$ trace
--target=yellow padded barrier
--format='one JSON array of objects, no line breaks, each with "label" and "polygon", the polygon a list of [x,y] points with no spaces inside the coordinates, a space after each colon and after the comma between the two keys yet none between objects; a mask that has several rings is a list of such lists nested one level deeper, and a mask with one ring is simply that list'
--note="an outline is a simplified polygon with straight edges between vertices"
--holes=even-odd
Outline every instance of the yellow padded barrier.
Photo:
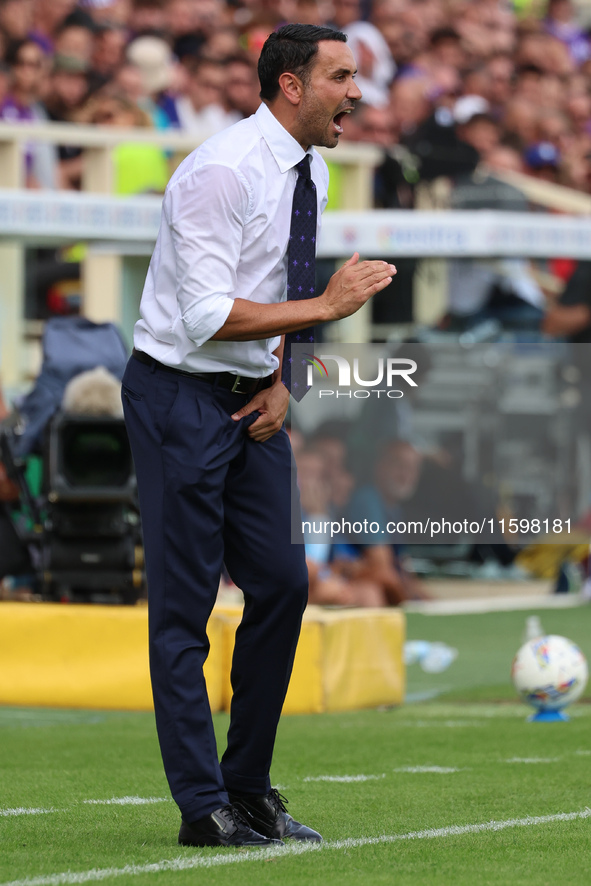
[{"label": "yellow padded barrier", "polygon": [[[124,607],[13,603],[0,603],[0,704],[11,705],[147,710],[153,708],[148,669],[146,607]],[[405,633],[405,615],[397,610],[325,610],[310,606],[306,612],[284,713],[313,713],[403,703],[405,678],[402,653]],[[212,710],[229,709],[231,694],[230,673],[235,631],[241,617],[240,607],[216,607],[207,629],[212,648],[204,668]]]},{"label": "yellow padded barrier", "polygon": [[[405,638],[405,616],[399,609],[327,610],[310,605],[305,613],[292,676],[283,711],[292,714],[349,710],[388,704],[400,704],[404,701],[405,677],[403,650]],[[219,617],[224,621],[223,648],[225,671],[223,683],[223,707],[229,711],[231,697],[230,671],[235,631],[240,621],[240,609],[226,609]]]},{"label": "yellow padded barrier", "polygon": [[[153,710],[148,663],[148,628],[146,607],[125,607],[15,603],[0,603],[0,704],[12,705],[141,710]],[[222,624],[214,618],[207,629],[212,648],[205,667],[205,672],[212,710],[220,710],[222,698]]]}]

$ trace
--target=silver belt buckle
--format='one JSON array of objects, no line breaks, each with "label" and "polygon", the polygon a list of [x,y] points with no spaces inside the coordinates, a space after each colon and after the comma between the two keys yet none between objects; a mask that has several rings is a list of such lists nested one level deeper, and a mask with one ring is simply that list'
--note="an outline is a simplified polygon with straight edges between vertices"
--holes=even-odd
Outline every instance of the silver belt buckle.
[{"label": "silver belt buckle", "polygon": [[235,381],[232,386],[231,391],[231,392],[236,393],[243,393],[240,389],[240,385],[242,378],[240,375],[237,375]]}]

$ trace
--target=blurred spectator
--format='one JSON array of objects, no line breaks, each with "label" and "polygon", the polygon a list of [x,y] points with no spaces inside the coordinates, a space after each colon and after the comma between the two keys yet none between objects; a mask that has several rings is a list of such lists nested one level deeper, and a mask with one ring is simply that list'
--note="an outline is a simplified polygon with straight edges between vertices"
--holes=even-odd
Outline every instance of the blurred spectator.
[{"label": "blurred spectator", "polygon": [[331,10],[331,5],[330,0],[295,0],[295,11],[291,19],[300,23],[321,26],[325,25],[330,16]]},{"label": "blurred spectator", "polygon": [[[30,38],[10,45],[6,53],[6,61],[10,69],[10,79],[9,90],[0,107],[0,119],[11,122],[39,122],[48,118],[40,101],[43,89],[47,81],[47,62],[39,45]],[[25,155],[25,175],[27,187],[53,188],[57,186],[57,152],[53,146],[37,143],[28,146]]]},{"label": "blurred spectator", "polygon": [[168,21],[167,0],[132,0],[132,4],[131,13],[128,20],[128,24],[131,31],[135,36],[144,35],[159,35],[166,31]]},{"label": "blurred spectator", "polygon": [[261,100],[259,96],[260,85],[256,68],[247,56],[237,55],[226,59],[226,75],[224,97],[225,108],[228,113],[236,116],[236,119],[245,118],[256,112]]},{"label": "blurred spectator", "polygon": [[591,96],[589,92],[589,87],[586,78],[579,78],[575,77],[571,79],[569,91],[565,101],[565,111],[570,120],[575,136],[589,136],[589,122],[591,119]]},{"label": "blurred spectator", "polygon": [[308,442],[308,450],[319,454],[324,458],[325,475],[330,495],[330,513],[332,518],[341,517],[345,512],[354,484],[354,479],[347,465],[347,446],[345,441],[349,430],[349,422],[328,421],[317,428]]},{"label": "blurred spectator", "polygon": [[490,105],[486,100],[478,96],[464,96],[457,101],[454,110],[454,118],[456,122],[455,132],[459,140],[475,149],[481,159],[486,159],[487,155],[500,143],[500,128],[490,113]]},{"label": "blurred spectator", "polygon": [[458,5],[456,15],[453,21],[454,26],[462,37],[464,49],[468,54],[478,58],[486,58],[496,52],[512,52],[515,42],[515,34],[514,19],[509,7],[500,4],[492,0],[473,0],[469,3]]},{"label": "blurred spectator", "polygon": [[[401,136],[401,142],[409,148],[416,159],[421,179],[427,182],[442,176],[453,178],[459,175],[473,171],[481,157],[475,147],[460,138],[457,131],[457,124],[452,111],[447,105],[446,96],[438,95],[435,100],[445,99],[435,110],[412,131],[408,131]],[[479,102],[484,101],[478,97],[470,96],[465,98],[474,99]]]},{"label": "blurred spectator", "polygon": [[227,5],[221,0],[199,0],[194,5],[194,14],[196,18],[196,29],[193,33],[207,40],[219,29],[224,27],[228,22]]},{"label": "blurred spectator", "polygon": [[551,142],[559,152],[567,152],[572,148],[574,140],[574,134],[569,120],[566,114],[554,107],[549,106],[547,101],[538,116],[536,133],[538,142]]},{"label": "blurred spectator", "polygon": [[196,34],[199,30],[198,4],[191,0],[169,0],[166,10],[166,21],[165,30],[172,38],[174,42],[188,35]]},{"label": "blurred spectator", "polygon": [[[331,520],[331,493],[329,480],[326,469],[326,459],[322,453],[311,448],[303,447],[299,450],[297,463],[298,473],[298,485],[300,494],[303,519],[312,521],[319,526],[323,525],[325,520]],[[329,543],[330,535],[325,533],[323,529],[304,539],[309,543],[313,542],[325,545]]]},{"label": "blurred spectator", "polygon": [[56,122],[75,122],[75,116],[82,106],[88,94],[87,68],[84,62],[73,56],[55,55],[44,104],[49,119]]},{"label": "blurred spectator", "polygon": [[357,63],[358,72],[356,77],[357,83],[363,95],[364,102],[375,107],[383,107],[388,104],[389,96],[388,91],[394,76],[396,68],[386,42],[376,27],[369,22],[354,21],[345,27],[344,31],[347,35],[349,45]]},{"label": "blurred spectator", "polygon": [[587,60],[591,55],[589,40],[577,23],[574,8],[570,0],[548,0],[547,16],[544,24],[547,32],[558,39],[567,46],[573,62],[579,64]]},{"label": "blurred spectator", "polygon": [[417,489],[422,467],[423,457],[411,443],[402,440],[390,439],[382,444],[372,465],[373,475],[372,481],[359,488],[353,493],[347,515],[350,521],[364,521],[381,527],[370,541],[370,533],[366,534],[363,544],[353,546],[360,552],[369,574],[382,588],[390,605],[397,605],[404,600],[423,597],[424,593],[418,582],[405,568],[403,562],[403,551],[400,546],[404,541],[404,537],[396,533],[387,534],[382,530],[391,522],[397,523],[404,518],[404,508]]},{"label": "blurred spectator", "polygon": [[563,292],[547,309],[543,324],[544,331],[549,335],[563,337],[574,343],[591,343],[591,261],[579,261]]},{"label": "blurred spectator", "polygon": [[[394,116],[390,105],[383,107],[373,107],[361,101],[345,121],[345,139],[355,142],[371,143],[382,147],[385,152],[384,161],[375,169],[374,184],[374,203],[377,208],[411,208],[413,203],[411,176],[417,170],[408,166],[412,161],[410,153],[399,145]],[[396,281],[389,285],[372,299],[370,308],[373,322],[377,324],[387,324],[408,322],[412,321],[413,281],[417,260],[397,256],[390,259],[397,267]],[[331,181],[329,192],[329,205],[333,206],[333,194],[335,186],[343,188],[342,169],[335,165],[330,167]]]},{"label": "blurred spectator", "polygon": [[457,31],[451,27],[442,27],[431,32],[429,39],[429,48],[432,58],[440,63],[454,68],[462,71],[466,65],[466,55],[463,47],[461,38]]},{"label": "blurred spectator", "polygon": [[156,36],[142,36],[132,41],[127,48],[127,59],[139,72],[142,92],[137,101],[149,115],[156,129],[166,129],[179,126],[179,121],[175,103],[172,97],[167,91],[173,82],[175,74],[175,66],[172,53],[166,41]]},{"label": "blurred spectator", "polygon": [[59,28],[69,14],[73,12],[77,4],[77,0],[35,0],[34,9],[34,29],[30,34],[48,56],[54,51],[54,42]]},{"label": "blurred spectator", "polygon": [[[126,141],[117,145],[113,152],[115,187],[115,193],[128,195],[143,193],[163,193],[169,178],[169,169],[165,153],[154,144]],[[122,93],[105,89],[91,97],[78,115],[79,122],[91,124],[121,127],[127,129],[134,127],[150,128],[152,124],[149,115]]]},{"label": "blurred spectator", "polygon": [[[499,144],[489,152],[483,165],[489,170],[494,172],[496,170],[500,172],[505,171],[523,173],[524,169],[524,163],[520,152],[515,148],[509,145]],[[515,191],[518,195],[519,211],[524,210],[523,196],[520,191]]]},{"label": "blurred spectator", "polygon": [[257,63],[263,45],[269,35],[278,27],[281,22],[281,17],[277,14],[273,12],[265,12],[254,16],[244,28],[241,34],[240,41],[241,48],[250,56],[253,62]]},{"label": "blurred spectator", "polygon": [[342,31],[348,26],[356,22],[361,21],[363,17],[361,7],[361,0],[333,0],[333,4],[332,23],[336,29]]},{"label": "blurred spectator", "polygon": [[100,24],[107,22],[122,26],[127,26],[131,15],[132,0],[78,0],[80,6],[90,14],[95,23]]},{"label": "blurred spectator", "polygon": [[[337,562],[333,561],[333,544],[330,535],[323,532],[324,522],[331,519],[331,483],[328,470],[330,456],[321,448],[307,447],[299,450],[297,458],[298,478],[304,524],[304,535],[309,578],[309,603],[320,605],[379,606],[387,605],[388,599],[379,582],[372,580],[365,567],[360,561],[358,551],[354,548]],[[343,552],[347,546],[341,546]]]},{"label": "blurred spectator", "polygon": [[[49,86],[43,103],[48,119],[55,122],[74,122],[88,95],[87,67],[84,61],[74,56],[66,56],[56,55],[49,80]],[[59,187],[67,189],[76,189],[80,187],[82,172],[82,150],[74,146],[58,146],[59,172]]]},{"label": "blurred spectator", "polygon": [[[491,319],[505,329],[535,331],[539,329],[544,303],[543,294],[527,261],[519,259],[480,260],[455,258],[448,261],[449,312],[444,322],[445,328],[461,332]],[[514,149],[496,144],[490,149],[474,173],[457,178],[451,197],[451,208],[462,210],[497,209],[495,210],[524,212],[528,210],[528,203],[521,191],[496,177],[494,172],[507,170],[522,171],[521,155]]]},{"label": "blurred spectator", "polygon": [[[372,470],[371,480],[354,492],[348,515],[351,520],[365,520],[378,525],[380,530],[390,522],[400,521],[404,514],[404,503],[410,499],[418,486],[422,463],[422,456],[412,443],[399,439],[388,439],[381,442],[377,452],[371,440],[370,449],[374,456],[368,460]],[[393,535],[387,540],[391,542],[403,540],[400,536]]]},{"label": "blurred spectator", "polygon": [[35,0],[0,0],[0,33],[2,33],[7,41],[13,41],[22,40],[28,37],[33,29],[34,21],[34,12]]},{"label": "blurred spectator", "polygon": [[141,106],[142,101],[147,100],[148,93],[146,91],[144,81],[141,70],[135,65],[130,63],[124,63],[118,70],[112,81],[113,86],[133,102]]},{"label": "blurred spectator", "polygon": [[574,345],[570,351],[571,364],[577,374],[576,381],[578,385],[581,398],[580,408],[576,412],[579,428],[588,434],[591,429],[591,392],[588,381],[591,370],[591,358],[589,346],[591,342],[591,261],[585,260],[578,262],[563,291],[556,297],[550,297],[543,324],[543,331],[552,336],[562,338]]},{"label": "blurred spectator", "polygon": [[226,69],[220,62],[203,57],[192,60],[189,66],[189,74],[186,94],[176,99],[176,109],[181,128],[185,131],[198,133],[204,137],[215,133],[230,125],[235,119],[224,109],[224,93],[226,81]]},{"label": "blurred spectator", "polygon": [[[207,57],[221,62],[226,65],[229,59],[242,53],[239,34],[236,28],[232,26],[224,26],[222,27],[216,27],[207,38],[203,48],[202,54]],[[254,60],[250,59],[251,62],[254,66]]]},{"label": "blurred spectator", "polygon": [[420,124],[428,118],[431,112],[431,104],[428,96],[429,82],[427,78],[403,76],[395,80],[391,90],[391,103],[396,127],[400,137],[407,137],[413,135]]},{"label": "blurred spectator", "polygon": [[515,68],[514,61],[508,53],[497,53],[488,59],[484,67],[485,87],[484,97],[489,101],[491,113],[497,119],[501,118],[503,108],[511,97]]},{"label": "blurred spectator", "polygon": [[95,27],[90,16],[72,14],[66,18],[56,32],[54,44],[54,54],[58,56],[75,59],[84,65],[87,70],[90,66],[94,44]]},{"label": "blurred spectator", "polygon": [[397,0],[382,0],[376,4],[372,13],[372,21],[379,28],[385,39],[398,69],[403,73],[407,73],[411,67],[413,61],[424,47],[423,36],[412,26],[412,22],[408,22],[404,4],[400,4]]},{"label": "blurred spectator", "polygon": [[91,75],[91,90],[95,91],[105,85],[113,78],[120,66],[124,63],[127,34],[124,28],[113,23],[105,23],[98,27],[95,35],[91,63],[92,68]]},{"label": "blurred spectator", "polygon": [[535,142],[536,138],[539,111],[534,103],[524,98],[513,98],[505,105],[505,111],[502,121],[505,133],[515,138],[522,148]]},{"label": "blurred spectator", "polygon": [[356,106],[353,112],[345,119],[344,126],[346,140],[375,144],[386,149],[392,146],[397,141],[393,115],[390,106],[376,107],[366,103],[362,100]]}]

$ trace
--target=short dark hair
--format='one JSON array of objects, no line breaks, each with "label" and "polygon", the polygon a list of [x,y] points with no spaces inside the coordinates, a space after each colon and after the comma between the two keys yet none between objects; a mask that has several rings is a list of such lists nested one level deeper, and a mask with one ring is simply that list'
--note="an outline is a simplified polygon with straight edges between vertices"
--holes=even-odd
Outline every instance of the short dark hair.
[{"label": "short dark hair", "polygon": [[261,87],[260,94],[261,99],[271,101],[276,97],[279,91],[279,76],[285,72],[291,72],[306,83],[309,76],[312,61],[318,51],[318,42],[328,40],[346,42],[347,36],[342,32],[326,27],[304,24],[288,24],[280,28],[269,36],[262,49],[258,63],[258,74]]},{"label": "short dark hair", "polygon": [[461,39],[459,33],[452,27],[447,26],[445,27],[438,28],[432,31],[429,38],[429,42],[432,47],[435,47],[445,42],[451,41],[459,43]]},{"label": "short dark hair", "polygon": [[32,45],[39,49],[41,49],[37,41],[30,37],[27,37],[15,40],[10,42],[5,50],[4,61],[12,68],[18,64],[20,51],[26,46]]},{"label": "short dark hair", "polygon": [[220,59],[209,56],[203,52],[190,57],[185,61],[185,66],[189,74],[192,76],[196,75],[204,67],[211,66],[219,69],[224,67],[225,62]]}]

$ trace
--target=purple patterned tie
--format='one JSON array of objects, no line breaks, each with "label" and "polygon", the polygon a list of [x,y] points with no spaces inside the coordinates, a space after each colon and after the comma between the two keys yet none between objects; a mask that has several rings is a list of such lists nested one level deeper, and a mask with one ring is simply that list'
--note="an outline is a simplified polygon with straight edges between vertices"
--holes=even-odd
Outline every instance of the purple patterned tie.
[{"label": "purple patterned tie", "polygon": [[[315,266],[317,211],[317,201],[316,188],[311,178],[310,167],[311,155],[307,154],[295,167],[298,175],[293,198],[291,224],[288,251],[287,298],[291,300],[311,298],[315,295]],[[307,364],[304,359],[296,363],[292,360],[291,347],[293,343],[305,344],[314,342],[314,327],[308,328],[286,334],[283,357],[282,380],[295,399],[299,401],[307,391],[306,379],[307,375]]]}]

